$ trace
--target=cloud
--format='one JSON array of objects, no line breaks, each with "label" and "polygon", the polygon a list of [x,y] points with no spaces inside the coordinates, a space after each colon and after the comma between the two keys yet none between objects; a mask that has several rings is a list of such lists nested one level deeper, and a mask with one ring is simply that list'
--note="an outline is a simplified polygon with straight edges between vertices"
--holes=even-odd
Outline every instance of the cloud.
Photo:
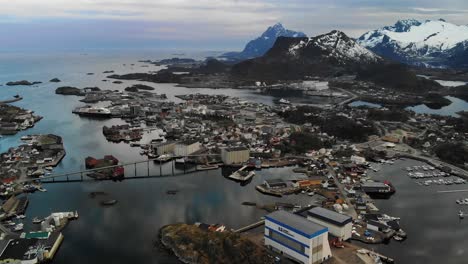
[{"label": "cloud", "polygon": [[[195,43],[201,47],[215,47],[214,43],[221,44],[220,48],[241,48],[242,44],[261,33],[268,26],[280,21],[291,29],[300,30],[310,35],[324,33],[334,29],[339,29],[354,37],[372,29],[395,23],[397,19],[414,18],[423,20],[443,18],[458,24],[468,24],[468,2],[463,0],[447,0],[443,2],[431,0],[399,0],[385,1],[363,0],[241,0],[74,0],[17,0],[3,2],[0,11],[0,33],[4,33],[13,28],[17,29],[16,35],[45,31],[49,33],[52,38],[54,34],[67,36],[67,27],[75,29],[72,38],[82,35],[84,40],[94,32],[101,34],[103,39],[121,40],[129,45],[149,41],[175,41]],[[122,28],[121,35],[115,36],[120,32],[118,27]],[[24,26],[13,27],[20,24]]]}]

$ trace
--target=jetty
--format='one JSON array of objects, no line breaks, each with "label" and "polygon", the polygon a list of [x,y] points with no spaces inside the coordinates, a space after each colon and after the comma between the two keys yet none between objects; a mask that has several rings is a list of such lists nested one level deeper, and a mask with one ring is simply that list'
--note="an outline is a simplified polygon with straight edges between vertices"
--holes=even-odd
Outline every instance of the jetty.
[{"label": "jetty", "polygon": [[4,104],[13,103],[19,101],[23,99],[24,98],[18,95],[15,96],[11,99],[0,101],[0,104]]}]

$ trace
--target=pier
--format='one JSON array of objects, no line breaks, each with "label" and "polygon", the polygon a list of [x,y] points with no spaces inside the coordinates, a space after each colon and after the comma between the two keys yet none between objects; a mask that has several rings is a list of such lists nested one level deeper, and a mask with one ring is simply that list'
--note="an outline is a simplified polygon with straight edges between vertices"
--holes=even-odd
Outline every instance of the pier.
[{"label": "pier", "polygon": [[5,104],[17,102],[23,99],[23,97],[19,96],[15,96],[14,98],[6,100],[0,101],[0,104]]},{"label": "pier", "polygon": [[240,233],[245,232],[247,231],[258,227],[264,225],[265,221],[266,220],[261,220],[259,221],[254,223],[238,229],[233,231],[235,233]]}]

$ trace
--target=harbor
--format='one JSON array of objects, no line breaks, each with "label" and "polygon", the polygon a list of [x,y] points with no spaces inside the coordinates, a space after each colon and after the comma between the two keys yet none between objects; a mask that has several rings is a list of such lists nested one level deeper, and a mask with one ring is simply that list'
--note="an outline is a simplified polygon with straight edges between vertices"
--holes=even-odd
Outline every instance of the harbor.
[{"label": "harbor", "polygon": [[[126,176],[141,175],[167,175],[163,177],[142,178],[138,180],[110,181],[58,182],[44,185],[48,192],[39,192],[29,195],[29,205],[25,216],[23,229],[28,231],[34,217],[42,218],[54,212],[77,210],[81,217],[62,231],[64,237],[61,248],[56,252],[54,261],[59,263],[108,262],[173,262],[176,258],[154,249],[155,234],[160,227],[176,222],[195,223],[221,223],[236,230],[260,221],[270,207],[289,210],[316,205],[338,210],[351,214],[355,204],[351,196],[357,193],[367,199],[356,204],[363,210],[379,210],[381,214],[400,218],[401,226],[409,237],[402,242],[392,238],[388,245],[362,244],[398,262],[404,259],[419,260],[417,253],[421,250],[447,251],[453,254],[461,250],[467,236],[459,222],[458,212],[465,208],[454,201],[465,197],[462,193],[441,193],[437,192],[464,189],[462,184],[419,186],[416,181],[432,179],[449,179],[442,176],[425,179],[410,179],[406,167],[430,165],[411,160],[389,159],[387,163],[372,162],[371,167],[343,166],[347,163],[355,164],[358,160],[343,159],[341,154],[331,155],[318,149],[313,153],[306,153],[308,158],[315,159],[319,157],[320,163],[301,165],[302,161],[295,157],[284,158],[264,157],[259,165],[252,161],[255,174],[244,186],[221,176],[224,168],[216,167],[221,159],[221,152],[215,164],[208,160],[200,160],[198,171],[195,164],[185,161],[173,165],[181,156],[170,156],[155,162],[141,148],[156,138],[156,133],[143,133],[140,141],[134,142],[133,148],[128,142],[109,142],[103,133],[103,127],[130,125],[119,118],[94,119],[72,114],[73,109],[84,106],[79,97],[52,95],[57,87],[47,84],[17,103],[21,107],[32,108],[45,118],[27,131],[20,132],[14,137],[5,137],[0,140],[2,152],[21,144],[21,136],[50,133],[61,135],[67,153],[52,171],[53,175],[64,175],[86,169],[85,157],[100,159],[111,153],[123,164],[139,161],[147,161],[125,170]],[[349,187],[360,177],[368,181],[364,173],[376,182],[390,181],[396,191],[385,199],[370,199],[359,191]],[[223,94],[272,106],[274,98],[245,91],[200,89],[200,94]],[[254,188],[267,182],[274,184],[275,180],[295,190],[280,197],[265,195]],[[191,93],[189,89],[167,84],[158,84],[155,88],[157,94],[167,92],[168,100],[184,101],[174,96]],[[92,70],[96,74],[79,83],[79,87],[89,87],[106,77],[100,74],[111,67],[107,64]],[[109,194],[103,201],[113,205],[101,205],[101,200],[89,199],[90,192],[104,192]],[[362,228],[355,231],[363,237],[373,237],[373,232],[366,236],[367,226],[360,222]],[[117,70],[126,71],[120,60],[112,66]],[[425,259],[426,263],[440,263],[441,258]],[[336,171],[337,180],[328,177],[327,171]],[[36,97],[50,96],[46,105]],[[15,88],[5,87],[4,93],[16,93]],[[260,147],[251,149],[252,153],[264,153]],[[260,206],[243,206],[244,201],[255,203]],[[102,82],[101,88],[112,88],[108,82]],[[103,246],[113,248],[112,252],[99,250]],[[263,128],[260,133],[271,133],[270,128]],[[126,81],[121,90],[134,82]],[[193,168],[184,172],[184,164]],[[456,243],[451,243],[453,236],[460,240]],[[454,261],[461,260],[467,256],[462,255]],[[351,241],[353,245],[360,245],[358,241]],[[77,254],[88,257],[73,258]],[[431,228],[441,231],[430,233]],[[418,237],[426,238],[423,243]],[[145,246],[134,248],[136,244]]]}]

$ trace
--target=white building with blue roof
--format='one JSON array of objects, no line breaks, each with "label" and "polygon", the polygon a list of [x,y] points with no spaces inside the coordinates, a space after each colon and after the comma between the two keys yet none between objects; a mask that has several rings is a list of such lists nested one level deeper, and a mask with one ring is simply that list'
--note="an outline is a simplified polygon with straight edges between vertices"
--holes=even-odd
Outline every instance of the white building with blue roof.
[{"label": "white building with blue roof", "polygon": [[288,257],[305,264],[314,264],[321,263],[328,259],[332,256],[328,240],[328,228],[315,223],[301,216],[284,211],[275,211],[265,217],[265,232],[264,237],[266,246]]}]

